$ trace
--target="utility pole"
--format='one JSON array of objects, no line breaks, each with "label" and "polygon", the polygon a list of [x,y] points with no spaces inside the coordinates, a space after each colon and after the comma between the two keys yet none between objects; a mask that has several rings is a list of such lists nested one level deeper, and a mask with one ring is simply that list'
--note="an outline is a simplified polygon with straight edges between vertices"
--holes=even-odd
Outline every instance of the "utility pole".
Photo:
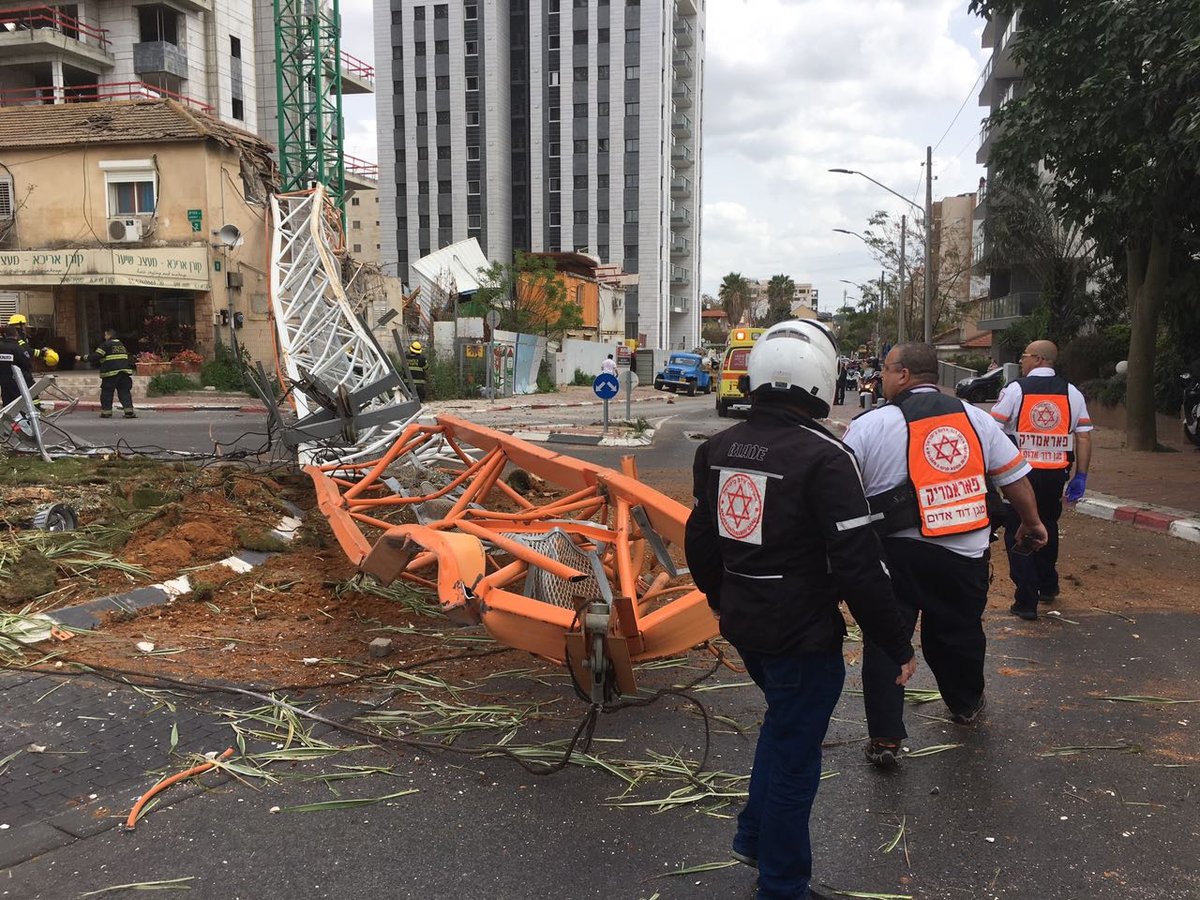
[{"label": "utility pole", "polygon": [[925,234],[925,269],[924,302],[924,341],[932,344],[933,330],[933,280],[932,245],[932,147],[927,145],[926,168]]},{"label": "utility pole", "polygon": [[906,252],[906,228],[907,216],[902,214],[901,221],[899,274],[899,295],[897,303],[897,342],[902,343],[906,341],[906,319],[905,280]]},{"label": "utility pole", "polygon": [[880,357],[881,345],[881,322],[885,293],[885,272],[881,270],[880,283],[880,291],[876,306],[875,341],[875,355]]}]

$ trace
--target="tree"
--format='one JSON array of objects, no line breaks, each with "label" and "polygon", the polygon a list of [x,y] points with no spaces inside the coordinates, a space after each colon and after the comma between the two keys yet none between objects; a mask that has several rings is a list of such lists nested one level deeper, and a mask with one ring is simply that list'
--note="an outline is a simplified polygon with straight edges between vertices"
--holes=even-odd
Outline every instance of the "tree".
[{"label": "tree", "polygon": [[1028,268],[1041,284],[1041,301],[1047,308],[1038,318],[1045,331],[1036,336],[1049,339],[1062,346],[1078,334],[1090,307],[1086,284],[1097,268],[1098,258],[1095,245],[1081,225],[1064,219],[1056,212],[1050,187],[1041,180],[1031,185],[1010,185],[994,177],[987,191],[988,214],[984,224],[989,263],[1003,265],[1018,262]]},{"label": "tree", "polygon": [[[947,227],[941,230],[940,245],[934,261],[935,265],[932,304],[932,332],[936,334],[960,322],[965,311],[959,300],[969,299],[969,291],[962,290],[970,277],[971,262],[970,254],[960,249],[962,233]],[[903,298],[907,336],[911,339],[921,336],[924,320],[924,265],[912,266],[912,260],[924,260],[924,231],[910,219],[906,223],[905,242],[905,282]],[[888,281],[896,280],[900,267],[900,223],[883,210],[878,210],[871,216],[863,235],[877,261],[889,272]],[[896,336],[896,318],[894,305],[884,311],[884,320],[891,328],[884,333]],[[898,283],[893,290],[898,291]]]},{"label": "tree", "polygon": [[475,300],[500,313],[499,329],[523,333],[538,333],[558,336],[564,331],[583,327],[583,310],[574,298],[569,296],[564,278],[560,275],[551,259],[518,251],[512,264],[495,263],[480,272],[480,285]]},{"label": "tree", "polygon": [[761,324],[765,326],[769,326],[792,318],[791,308],[795,293],[796,285],[792,278],[783,274],[771,276],[767,288],[767,296],[768,304],[765,319]]},{"label": "tree", "polygon": [[731,327],[741,324],[752,324],[744,321],[751,315],[749,282],[739,273],[730,273],[724,277],[718,291],[718,296],[726,313],[727,321]]},{"label": "tree", "polygon": [[995,136],[990,161],[1007,182],[1031,186],[1037,181],[1039,166],[1052,175],[1049,188],[1056,214],[1087,232],[1101,253],[1124,265],[1131,331],[1127,375],[1127,445],[1147,452],[1157,446],[1152,383],[1159,318],[1168,295],[1172,257],[1194,225],[1200,197],[1200,52],[1200,19],[1193,2],[1164,3],[1159,0],[971,0],[970,10],[988,17],[1019,13],[1021,28],[1014,34],[1013,55],[1023,69],[1026,92],[1005,104],[988,121]]}]

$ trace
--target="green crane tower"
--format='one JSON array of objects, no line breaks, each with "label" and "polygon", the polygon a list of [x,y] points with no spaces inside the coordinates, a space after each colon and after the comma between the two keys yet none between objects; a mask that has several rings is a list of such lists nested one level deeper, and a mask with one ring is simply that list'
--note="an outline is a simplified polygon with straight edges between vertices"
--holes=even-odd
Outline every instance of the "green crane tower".
[{"label": "green crane tower", "polygon": [[345,188],[345,168],[342,138],[344,125],[341,76],[340,17],[338,0],[272,0],[275,20],[276,75],[278,114],[278,151],[282,193],[303,190],[318,182],[323,184],[344,216]]}]

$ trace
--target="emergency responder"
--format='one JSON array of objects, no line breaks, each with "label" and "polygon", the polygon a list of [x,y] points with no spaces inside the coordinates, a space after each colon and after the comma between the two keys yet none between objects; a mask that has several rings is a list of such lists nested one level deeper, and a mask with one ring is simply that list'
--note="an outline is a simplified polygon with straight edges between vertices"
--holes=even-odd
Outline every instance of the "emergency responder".
[{"label": "emergency responder", "polygon": [[[971,725],[985,707],[983,667],[986,645],[981,618],[988,597],[990,528],[986,498],[988,478],[1009,499],[1021,522],[1018,536],[1026,547],[1045,544],[1045,527],[1038,521],[1035,497],[1026,477],[1029,467],[989,414],[937,390],[937,353],[931,344],[905,343],[892,348],[882,367],[883,391],[889,403],[855,417],[843,438],[858,458],[876,527],[881,531],[887,563],[906,626],[906,635],[911,637],[920,616],[922,650],[955,724]],[[865,635],[862,674],[869,740],[864,752],[872,763],[885,769],[897,766],[901,741],[907,736],[903,721],[903,690],[895,685],[896,663],[890,652]]]},{"label": "emergency responder", "polygon": [[420,340],[413,340],[410,344],[406,357],[407,365],[411,375],[415,390],[420,401],[424,402],[427,394],[426,377],[427,364],[423,346]]},{"label": "emergency responder", "polygon": [[[133,363],[124,345],[117,337],[114,329],[107,327],[104,331],[104,342],[86,358],[89,363],[99,363],[101,384],[100,391],[101,418],[111,418],[113,414],[113,398],[115,392],[121,402],[125,418],[137,418],[132,399],[132,385]],[[77,361],[86,357],[78,356]]]},{"label": "emergency responder", "polygon": [[19,378],[24,378],[27,382],[31,380],[32,364],[31,355],[26,347],[22,345],[16,328],[11,325],[4,328],[0,341],[0,406],[5,406],[21,397]]},{"label": "emergency responder", "polygon": [[[1015,543],[1018,522],[1010,511],[1005,531],[1005,544],[1008,554],[1010,576],[1016,587],[1011,613],[1024,619],[1036,620],[1039,602],[1050,603],[1059,595],[1059,580],[1056,566],[1059,549],[1059,522],[1065,484],[1067,501],[1072,504],[1083,498],[1091,459],[1091,423],[1082,392],[1054,372],[1058,349],[1052,341],[1040,340],[1029,343],[1020,359],[1022,377],[1005,386],[990,414],[1003,426],[1033,470],[1029,477],[1035,495],[1039,516],[1049,532],[1046,546],[1031,555]],[[1073,464],[1075,473],[1068,483]]]},{"label": "emergency responder", "polygon": [[[27,328],[28,324],[25,314],[17,313],[9,317],[8,325],[14,328],[17,341],[29,354],[32,360],[41,360],[49,368],[55,367],[59,361],[59,354],[51,347],[32,347],[29,341]],[[32,387],[34,381],[31,368],[25,376],[27,385]]]},{"label": "emergency responder", "polygon": [[824,895],[809,891],[812,865],[808,823],[820,776],[821,745],[845,678],[841,646],[846,627],[838,603],[846,600],[855,618],[892,664],[897,691],[909,679],[917,663],[892,591],[853,455],[813,419],[828,416],[836,378],[836,343],[822,325],[804,320],[783,322],[767,330],[754,345],[747,364],[751,403],[748,419],[707,440],[696,452],[693,470],[695,505],[686,525],[685,553],[692,576],[718,617],[722,634],[737,650],[766,701],[745,807],[740,813],[732,848],[733,858],[759,869],[758,898],[804,898]]}]

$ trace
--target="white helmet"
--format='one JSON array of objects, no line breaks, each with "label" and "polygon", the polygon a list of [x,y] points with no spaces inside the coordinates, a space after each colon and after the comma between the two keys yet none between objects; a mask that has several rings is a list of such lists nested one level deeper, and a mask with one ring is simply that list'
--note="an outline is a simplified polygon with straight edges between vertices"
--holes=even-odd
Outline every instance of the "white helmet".
[{"label": "white helmet", "polygon": [[807,403],[818,417],[827,417],[835,392],[838,352],[836,341],[827,328],[816,321],[804,319],[781,322],[766,330],[754,344],[747,366],[751,394],[759,390],[798,393],[814,402]]}]

